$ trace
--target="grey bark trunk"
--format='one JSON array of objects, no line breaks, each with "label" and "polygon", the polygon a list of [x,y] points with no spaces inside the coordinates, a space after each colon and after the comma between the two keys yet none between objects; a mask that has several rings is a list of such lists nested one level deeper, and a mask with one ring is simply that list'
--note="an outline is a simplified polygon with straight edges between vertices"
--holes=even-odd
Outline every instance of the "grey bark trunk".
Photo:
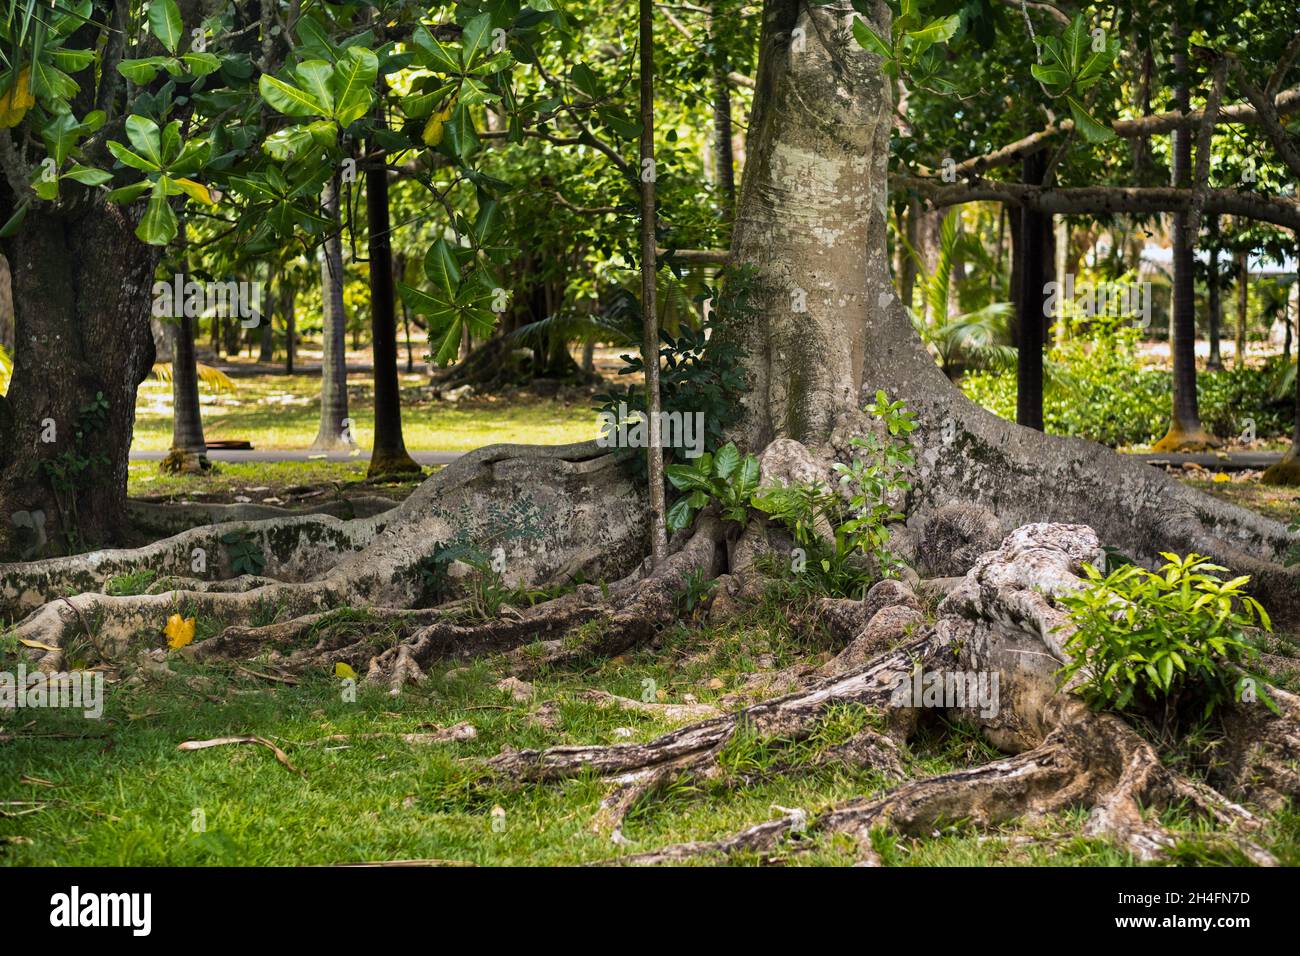
[{"label": "grey bark trunk", "polygon": [[[879,387],[906,403],[917,414],[917,462],[908,507],[910,527],[922,525],[939,507],[965,501],[987,508],[1006,531],[1030,522],[1055,521],[1091,524],[1106,543],[1144,560],[1163,550],[1198,551],[1253,577],[1257,593],[1282,615],[1300,615],[1300,589],[1295,571],[1281,565],[1297,538],[1279,523],[1195,491],[1157,470],[1088,441],[1049,436],[1003,421],[971,403],[948,381],[921,343],[891,285],[885,238],[890,97],[876,57],[858,48],[847,33],[854,14],[848,2],[810,7],[793,0],[769,0],[765,12],[756,101],[733,249],[735,263],[756,267],[755,315],[732,332],[748,348],[744,438],[752,449],[761,449],[776,436],[840,448],[838,424],[864,425],[856,408]],[[878,3],[872,15],[876,32],[888,32],[889,10]],[[795,288],[806,292],[805,311],[793,309]],[[791,36],[806,38],[799,51]]]},{"label": "grey bark trunk", "polygon": [[316,437],[311,450],[353,449],[356,445],[349,415],[346,376],[346,320],[343,301],[343,270],[341,237],[337,230],[339,210],[337,175],[327,188],[322,200],[326,215],[335,221],[334,232],[324,245],[321,266],[322,298],[324,307],[323,326],[323,348],[321,390],[321,416]]}]

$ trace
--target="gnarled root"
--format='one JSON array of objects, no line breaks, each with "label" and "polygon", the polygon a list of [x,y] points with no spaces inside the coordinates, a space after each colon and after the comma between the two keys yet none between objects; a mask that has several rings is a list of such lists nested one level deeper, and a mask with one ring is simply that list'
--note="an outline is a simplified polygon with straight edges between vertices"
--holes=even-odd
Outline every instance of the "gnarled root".
[{"label": "gnarled root", "polygon": [[[918,836],[955,821],[990,827],[1017,818],[1035,819],[1078,806],[1091,810],[1084,833],[1111,838],[1143,861],[1160,858],[1176,840],[1151,814],[1155,810],[1178,808],[1222,827],[1250,860],[1269,865],[1273,857],[1250,840],[1260,821],[1245,808],[1206,784],[1165,767],[1156,748],[1118,716],[1095,713],[1056,683],[1069,623],[1053,596],[1077,586],[1081,562],[1102,560],[1095,533],[1083,526],[1031,525],[1010,534],[999,550],[986,554],[940,606],[937,622],[871,662],[822,679],[794,694],[675,730],[649,743],[604,747],[564,747],[499,755],[489,763],[494,770],[527,779],[548,780],[592,769],[619,784],[598,816],[617,820],[642,792],[685,770],[702,776],[715,772],[716,754],[742,726],[789,741],[808,736],[820,711],[834,699],[893,709],[899,721],[885,739],[904,739],[918,708],[937,707],[979,727],[987,740],[1011,754],[986,765],[906,783],[878,797],[862,798],[823,811],[808,829],[812,833],[846,833],[858,840],[869,858],[869,831],[882,826]],[[1247,710],[1255,725],[1241,730],[1253,743],[1240,749],[1240,766],[1228,766],[1219,774],[1241,792],[1245,766],[1263,791],[1288,796],[1296,785],[1285,764],[1297,753],[1296,699],[1275,691],[1283,717]],[[791,816],[766,822],[720,840],[685,844],[621,859],[621,863],[656,863],[742,851],[769,852],[786,836],[804,829],[805,820]],[[894,590],[899,604],[880,608],[849,648],[893,626],[890,610],[913,612],[903,588]],[[915,697],[923,676],[960,676],[965,684],[940,683],[936,700]],[[974,687],[967,678],[979,675],[994,688],[993,698],[953,695],[941,688]],[[888,744],[867,738],[868,762],[888,764]]]},{"label": "gnarled root", "polygon": [[[424,588],[421,569],[438,545],[461,541],[504,556],[508,583],[532,586],[562,581],[580,573],[595,578],[626,573],[640,557],[644,535],[644,505],[639,492],[614,459],[593,443],[569,446],[494,446],[466,455],[427,480],[399,507],[374,517],[349,521],[317,516],[198,528],[135,551],[111,551],[2,568],[11,607],[38,605],[16,628],[18,637],[45,648],[41,666],[56,668],[62,663],[59,647],[76,632],[86,630],[103,653],[121,653],[135,636],[157,639],[167,615],[183,605],[232,625],[264,617],[301,616],[340,606],[398,608],[418,607]],[[209,569],[225,550],[220,536],[232,530],[244,530],[263,551],[271,584],[249,578],[195,582],[184,580],[184,589],[123,598],[83,592],[73,599],[54,599],[66,587],[93,593],[111,575],[148,569],[177,577],[192,573],[195,548],[205,549]],[[236,632],[227,643],[245,647],[254,640]],[[415,673],[404,658],[402,670]]]}]

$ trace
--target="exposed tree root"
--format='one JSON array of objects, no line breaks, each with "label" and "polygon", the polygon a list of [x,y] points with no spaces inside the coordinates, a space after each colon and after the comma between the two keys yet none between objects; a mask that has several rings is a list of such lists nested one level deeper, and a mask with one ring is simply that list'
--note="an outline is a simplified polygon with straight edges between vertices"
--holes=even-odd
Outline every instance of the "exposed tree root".
[{"label": "exposed tree root", "polygon": [[[904,784],[878,797],[850,801],[820,814],[807,832],[849,834],[870,858],[869,831],[879,826],[918,836],[954,822],[989,828],[1017,818],[1037,819],[1078,806],[1091,810],[1084,833],[1110,838],[1144,861],[1160,858],[1176,840],[1153,816],[1153,811],[1178,808],[1222,827],[1247,857],[1262,865],[1274,859],[1249,839],[1260,820],[1210,786],[1165,767],[1157,750],[1119,717],[1091,712],[1078,698],[1057,688],[1055,674],[1063,660],[1063,635],[1055,630],[1065,619],[1052,596],[1076,586],[1080,563],[1100,559],[1095,533],[1082,526],[1036,525],[1017,530],[996,552],[985,555],[939,608],[939,620],[867,663],[815,681],[793,694],[674,730],[648,743],[504,753],[488,762],[494,773],[543,782],[592,771],[616,784],[597,814],[596,823],[622,841],[621,821],[645,794],[686,773],[705,780],[719,773],[719,754],[742,728],[786,743],[808,739],[832,702],[864,704],[892,714],[887,731],[870,728],[817,760],[841,760],[899,773],[898,746],[912,734],[919,706],[936,706],[978,726],[989,741],[1012,754],[989,764]],[[1250,789],[1241,778],[1278,797],[1296,792],[1295,757],[1300,736],[1296,698],[1277,692],[1284,714],[1276,718],[1259,705],[1237,717],[1257,723],[1240,734],[1250,745],[1235,745],[1241,766],[1227,766],[1221,774],[1239,793]],[[784,837],[803,830],[805,821],[789,815],[720,840],[685,844],[618,860],[625,863],[659,863],[742,851],[771,852]],[[922,674],[982,674],[999,680],[997,698],[924,701],[913,694]],[[890,588],[897,603],[881,607],[854,641],[868,640],[895,609],[913,613],[905,588]],[[837,620],[853,619],[839,607]]]},{"label": "exposed tree root", "polygon": [[[611,457],[591,443],[555,447],[495,446],[466,455],[430,478],[398,508],[373,517],[344,521],[323,515],[201,527],[135,551],[109,551],[0,568],[0,577],[11,610],[33,609],[14,629],[18,638],[57,650],[42,652],[41,667],[59,668],[60,646],[91,621],[96,645],[105,653],[121,653],[135,638],[156,641],[167,616],[185,604],[194,612],[240,628],[260,619],[315,614],[333,607],[418,608],[426,586],[422,569],[438,546],[462,541],[504,558],[506,582],[535,586],[564,581],[579,573],[595,579],[625,574],[639,562],[644,538],[643,503],[635,486]],[[243,530],[267,559],[264,578],[232,578],[222,534]],[[165,583],[183,583],[183,590],[115,598],[96,593],[110,576],[148,570],[161,574]],[[413,677],[413,648],[384,662],[386,675],[399,666]],[[212,580],[193,580],[195,548],[203,549]],[[83,592],[69,602],[54,599],[69,589]],[[436,633],[423,635],[430,649],[439,645]],[[248,635],[236,632],[231,641],[248,644]]]},{"label": "exposed tree root", "polygon": [[169,537],[193,528],[211,525],[317,515],[326,515],[345,520],[373,517],[398,507],[399,501],[386,497],[367,495],[352,497],[335,497],[294,508],[289,508],[257,503],[164,503],[128,500],[128,514],[133,529],[142,539]]},{"label": "exposed tree root", "polygon": [[0,566],[0,609],[9,614],[27,612],[67,594],[101,591],[109,580],[119,576],[151,571],[163,580],[171,576],[184,579],[184,586],[191,590],[207,590],[235,576],[231,562],[231,548],[221,540],[225,534],[240,533],[265,556],[265,577],[281,582],[300,582],[321,576],[350,553],[366,547],[385,526],[382,516],[350,521],[321,515],[299,515],[251,522],[235,522],[198,527],[136,549],[98,551],[87,554]]}]

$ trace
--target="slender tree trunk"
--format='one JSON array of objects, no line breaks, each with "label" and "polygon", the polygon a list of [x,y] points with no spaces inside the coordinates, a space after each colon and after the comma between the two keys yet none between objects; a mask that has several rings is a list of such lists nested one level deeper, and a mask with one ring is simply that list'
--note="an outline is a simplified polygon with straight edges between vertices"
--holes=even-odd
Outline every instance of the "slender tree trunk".
[{"label": "slender tree trunk", "polygon": [[[274,364],[274,315],[273,300],[267,300],[265,311],[259,315],[260,343],[260,350],[258,360],[259,364]],[[277,288],[283,283],[283,278],[276,281],[268,273],[268,285]]]},{"label": "slender tree trunk", "polygon": [[[116,541],[126,532],[126,484],[137,388],[149,373],[156,353],[150,327],[153,275],[160,251],[143,245],[133,235],[136,224],[126,208],[89,201],[75,215],[45,212],[42,205],[32,206],[18,234],[4,241],[4,254],[10,264],[15,317],[14,372],[7,398],[0,399],[0,553],[12,556],[79,550]],[[91,463],[62,489],[47,467],[62,456]]]},{"label": "slender tree trunk", "polygon": [[1235,340],[1236,353],[1234,367],[1239,368],[1246,368],[1247,354],[1247,325],[1249,296],[1248,255],[1244,250],[1236,253],[1237,293]]},{"label": "slender tree trunk", "polygon": [[[280,295],[283,306],[286,331],[286,374],[293,374],[295,368],[296,346],[296,289],[290,282]],[[283,276],[281,282],[285,281]]]},{"label": "slender tree trunk", "polygon": [[[1171,428],[1153,447],[1162,451],[1179,451],[1201,449],[1220,444],[1202,428],[1199,414],[1195,352],[1196,332],[1194,290],[1194,264],[1191,213],[1184,211],[1174,213],[1172,241],[1173,271],[1171,320],[1173,385]],[[1190,188],[1192,184],[1191,152],[1192,130],[1182,129],[1173,133],[1172,185],[1179,188]],[[1185,32],[1178,32],[1175,39],[1174,68],[1175,75],[1174,104],[1176,109],[1186,112],[1190,110],[1190,101]]]},{"label": "slender tree trunk", "polygon": [[321,272],[323,312],[323,345],[321,391],[321,413],[317,435],[311,447],[315,450],[350,449],[357,447],[348,408],[346,356],[346,318],[343,299],[343,269],[341,236],[339,232],[339,183],[337,173],[323,194],[323,206],[326,216],[332,220],[331,232],[322,249]]},{"label": "slender tree trunk", "polygon": [[[1018,324],[1017,403],[1017,423],[1039,431],[1043,431],[1043,361],[1045,317],[1044,312],[1047,276],[1047,238],[1051,229],[1051,217],[1024,208],[1020,215],[1020,247],[1022,252],[1016,300]],[[1036,184],[1042,183],[1047,164],[1045,150],[1026,156],[1023,165],[1023,182]]]},{"label": "slender tree trunk", "polygon": [[[401,300],[401,308],[403,321],[406,357],[406,373],[412,374],[414,369],[410,322],[410,310],[405,301]],[[404,256],[395,256],[395,275],[399,281],[404,281],[406,269],[406,261]]]},{"label": "slender tree trunk", "polygon": [[1211,214],[1207,218],[1207,229],[1209,253],[1207,279],[1207,298],[1209,337],[1209,357],[1206,370],[1218,371],[1223,368],[1221,352],[1222,324],[1222,308],[1221,293],[1222,279],[1218,263],[1219,249],[1219,216]]},{"label": "slender tree trunk", "polygon": [[652,565],[658,569],[667,557],[667,542],[665,521],[666,503],[660,429],[659,344],[656,292],[656,220],[654,118],[653,0],[639,0],[640,104],[642,127],[639,150],[641,267],[643,328],[642,359],[645,372],[646,401],[650,439],[647,447]]},{"label": "slender tree trunk", "polygon": [[407,453],[402,432],[399,380],[398,376],[394,286],[388,192],[388,170],[381,157],[369,164],[366,173],[367,210],[371,300],[375,406],[374,437],[368,475],[373,476],[421,471],[420,467]]},{"label": "slender tree trunk", "polygon": [[919,235],[919,222],[922,212],[919,200],[914,197],[908,203],[905,213],[905,228],[900,235],[900,267],[899,272],[900,296],[905,307],[912,308],[917,276],[917,267],[916,252]]},{"label": "slender tree trunk", "polygon": [[734,215],[736,198],[733,151],[732,146],[732,110],[727,66],[723,64],[715,72],[713,80],[715,92],[713,108],[714,138],[714,157],[716,172],[716,182],[719,192],[725,201],[724,215],[728,220]]},{"label": "slender tree trunk", "polygon": [[[194,321],[183,301],[175,304],[175,321],[171,328],[173,340],[172,380],[173,400],[173,435],[170,453],[162,463],[162,470],[171,473],[197,473],[209,470],[201,415],[194,336]],[[181,288],[189,280],[188,267],[181,276]],[[182,256],[181,261],[187,265],[186,259]]]}]

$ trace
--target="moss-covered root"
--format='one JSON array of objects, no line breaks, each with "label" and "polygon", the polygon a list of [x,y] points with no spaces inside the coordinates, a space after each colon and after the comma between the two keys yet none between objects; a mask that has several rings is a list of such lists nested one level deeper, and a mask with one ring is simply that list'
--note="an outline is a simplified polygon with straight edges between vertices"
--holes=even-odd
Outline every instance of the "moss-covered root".
[{"label": "moss-covered root", "polygon": [[50,673],[65,668],[65,649],[83,641],[91,643],[101,661],[124,657],[135,643],[160,642],[169,617],[174,614],[214,621],[247,620],[280,614],[300,615],[324,609],[340,597],[328,587],[317,583],[279,583],[238,592],[221,592],[180,590],[151,595],[113,596],[91,592],[51,601],[24,618],[10,632],[38,661],[39,668]]},{"label": "moss-covered root", "polygon": [[[53,559],[0,565],[0,612],[15,617],[69,594],[102,591],[109,582],[124,577],[163,579],[171,576],[192,580],[195,590],[206,590],[212,585],[239,576],[245,567],[237,561],[240,552],[262,557],[261,575],[280,581],[305,581],[325,574],[345,555],[367,546],[383,528],[383,516],[347,521],[323,514],[208,525],[191,529],[137,549],[112,549]],[[238,545],[228,544],[229,535],[238,538]]]}]

